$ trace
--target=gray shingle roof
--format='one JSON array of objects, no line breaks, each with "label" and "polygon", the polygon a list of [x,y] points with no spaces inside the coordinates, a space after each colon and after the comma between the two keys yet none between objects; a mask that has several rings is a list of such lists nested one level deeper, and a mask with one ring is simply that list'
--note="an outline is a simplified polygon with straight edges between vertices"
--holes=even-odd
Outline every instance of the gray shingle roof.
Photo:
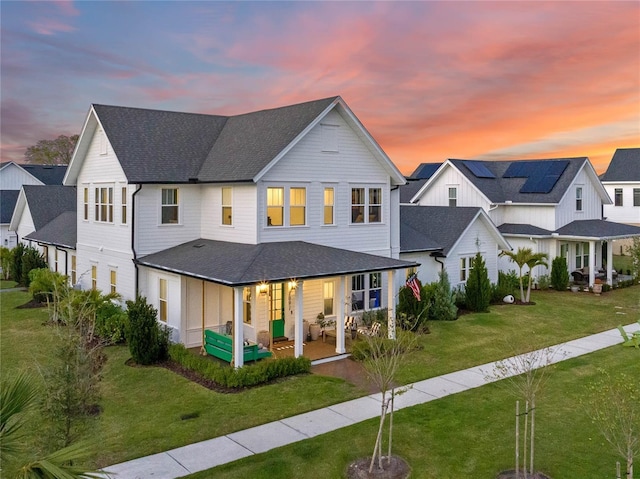
[{"label": "gray shingle roof", "polygon": [[497,228],[503,234],[523,235],[528,236],[551,236],[552,232],[551,231],[528,224],[518,224],[504,223]]},{"label": "gray shingle roof", "polygon": [[20,166],[26,171],[38,179],[45,185],[62,185],[62,182],[67,169],[67,165],[47,165],[25,164],[21,164]]},{"label": "gray shingle roof", "polygon": [[25,239],[33,240],[37,242],[72,249],[76,249],[77,235],[76,211],[66,211],[39,229],[26,236]]},{"label": "gray shingle roof", "polygon": [[455,244],[465,230],[482,209],[478,207],[452,207],[430,206],[404,206],[400,205],[400,249],[401,253],[433,250],[438,249],[446,255]]},{"label": "gray shingle roof", "polygon": [[399,187],[400,199],[400,203],[410,203],[410,201],[415,195],[422,187],[426,183],[427,179],[418,179],[406,178],[407,182]]},{"label": "gray shingle roof", "polygon": [[640,148],[618,148],[614,154],[606,172],[601,177],[601,181],[625,181],[640,182]]},{"label": "gray shingle roof", "polygon": [[19,194],[19,190],[0,190],[0,224],[6,224],[10,223],[17,200]]},{"label": "gray shingle roof", "polygon": [[259,283],[264,281],[275,282],[285,281],[293,278],[299,280],[332,276],[399,269],[417,266],[416,263],[335,248],[299,241],[265,243],[254,245],[202,239],[198,239],[172,248],[138,258],[137,263],[148,267],[177,273],[231,286],[240,286]]},{"label": "gray shingle roof", "polygon": [[[569,161],[568,165],[552,189],[549,193],[521,193],[520,190],[526,181],[526,178],[502,178],[505,172],[514,161],[485,161],[450,159],[449,161],[463,174],[493,203],[503,203],[508,200],[517,203],[559,203],[568,188],[580,170],[588,159],[584,156],[574,158],[564,158],[540,160],[521,160],[525,161]],[[494,174],[496,178],[477,178],[465,164],[472,161],[484,165],[490,172]]]},{"label": "gray shingle roof", "polygon": [[640,227],[603,220],[595,220],[580,220],[574,221],[558,229],[557,233],[562,236],[572,236],[594,238],[600,239],[623,238],[636,236],[640,237]]},{"label": "gray shingle roof", "polygon": [[51,185],[24,185],[23,188],[36,231],[38,230],[61,214],[67,211],[76,211],[76,188],[72,187]]},{"label": "gray shingle roof", "polygon": [[173,112],[101,105],[93,106],[128,179],[132,183],[183,183],[195,178],[202,182],[250,181],[338,97],[333,97],[283,107],[233,116],[226,116]]}]

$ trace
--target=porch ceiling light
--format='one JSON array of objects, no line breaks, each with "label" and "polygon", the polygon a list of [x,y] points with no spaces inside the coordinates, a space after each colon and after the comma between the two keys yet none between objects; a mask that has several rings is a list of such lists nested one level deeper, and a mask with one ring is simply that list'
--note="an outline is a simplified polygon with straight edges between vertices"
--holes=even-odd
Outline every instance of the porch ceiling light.
[{"label": "porch ceiling light", "polygon": [[293,280],[290,280],[288,283],[289,289],[291,290],[295,290],[297,287],[297,281]]},{"label": "porch ceiling light", "polygon": [[258,285],[258,290],[259,294],[264,295],[266,295],[268,291],[268,284],[263,282]]}]

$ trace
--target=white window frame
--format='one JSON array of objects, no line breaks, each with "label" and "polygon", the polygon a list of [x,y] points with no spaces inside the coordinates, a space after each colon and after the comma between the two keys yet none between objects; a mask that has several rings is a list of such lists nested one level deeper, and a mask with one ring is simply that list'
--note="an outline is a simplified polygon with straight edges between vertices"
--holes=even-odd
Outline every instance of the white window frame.
[{"label": "white window frame", "polygon": [[[350,202],[351,210],[350,225],[373,224],[383,224],[384,191],[382,187],[378,186],[367,187],[363,186],[351,186]],[[379,191],[379,203],[373,202],[374,198],[373,192]],[[374,208],[378,209],[379,213],[377,216],[374,212]]]},{"label": "white window frame", "polygon": [[[285,220],[284,215],[285,207],[284,203],[285,195],[285,188],[281,186],[274,186],[270,187],[267,187],[266,196],[267,196],[266,203],[266,226],[270,228],[283,227],[285,226]],[[281,221],[280,224],[274,224],[272,216],[275,217],[272,213],[280,212]]]},{"label": "white window frame", "polygon": [[640,188],[633,188],[633,206],[636,207],[640,207]]},{"label": "white window frame", "polygon": [[93,290],[97,290],[97,273],[98,273],[96,264],[91,265],[91,289]]},{"label": "white window frame", "polygon": [[243,287],[243,322],[246,324],[251,325],[252,321],[252,312],[251,308],[252,298],[252,287]]},{"label": "white window frame", "polygon": [[[383,307],[383,295],[382,288],[383,280],[381,272],[374,272],[352,275],[351,278],[351,311],[367,311]],[[377,300],[378,305],[372,305],[372,300]],[[358,308],[357,304],[362,301],[362,308]]]},{"label": "white window frame", "polygon": [[580,242],[576,243],[575,254],[575,259],[576,269],[584,268],[589,266],[589,262],[590,248],[589,242]]},{"label": "white window frame", "polygon": [[335,187],[325,187],[323,191],[323,199],[324,203],[323,214],[323,225],[327,226],[335,224]]},{"label": "white window frame", "polygon": [[474,260],[475,255],[471,255],[469,256],[461,256],[459,266],[460,264],[460,270],[459,281],[462,283],[466,283],[473,268],[472,264],[473,258]]},{"label": "white window frame", "polygon": [[576,209],[577,212],[582,212],[583,210],[583,187],[581,186],[577,186],[575,191]]},{"label": "white window frame", "polygon": [[458,190],[457,186],[449,186],[448,189],[448,206],[451,207],[457,207],[457,190]]},{"label": "white window frame", "polygon": [[84,186],[83,191],[83,219],[86,221],[90,220],[89,219],[89,188]]},{"label": "white window frame", "polygon": [[326,316],[335,316],[335,282],[331,280],[332,281],[323,281],[323,314]]},{"label": "white window frame", "polygon": [[56,248],[54,248],[54,272],[58,272],[58,249]]},{"label": "white window frame", "polygon": [[233,187],[221,187],[221,226],[233,226]]},{"label": "white window frame", "polygon": [[[306,226],[307,223],[306,218],[306,210],[307,196],[305,187],[293,186],[295,187],[289,187],[289,226]],[[301,211],[302,216],[301,223],[298,218],[294,224],[293,217],[297,218],[300,214]]]},{"label": "white window frame", "polygon": [[[180,225],[180,195],[179,188],[161,188],[160,193],[160,225]],[[167,204],[165,201],[165,192],[171,192],[175,192],[175,202],[171,203],[168,202],[172,198],[167,198]],[[165,214],[164,216],[165,209],[170,209],[168,208],[175,209],[175,221],[173,218],[174,215],[171,215],[171,217],[167,217],[167,221],[165,221]]]},{"label": "white window frame", "polygon": [[[368,188],[368,192],[367,197],[368,203],[367,208],[368,214],[366,218],[369,223],[376,223],[374,224],[382,223],[382,208],[383,202],[382,197],[383,193],[382,188],[377,188]],[[376,191],[378,195],[377,202],[375,196]]]},{"label": "white window frame", "polygon": [[117,291],[117,270],[112,268],[110,270],[110,292],[112,293],[116,293]]},{"label": "white window frame", "polygon": [[165,278],[159,278],[158,287],[158,318],[161,322],[166,323],[168,322],[168,280]]},{"label": "white window frame", "polygon": [[71,255],[71,284],[72,286],[76,284],[77,274],[77,259],[76,255]]},{"label": "white window frame", "polygon": [[121,190],[121,224],[126,225],[127,223],[127,212],[128,192],[127,187],[122,187]]},{"label": "white window frame", "polygon": [[94,196],[94,221],[104,223],[113,223],[113,187],[97,186],[94,189],[95,198]]}]

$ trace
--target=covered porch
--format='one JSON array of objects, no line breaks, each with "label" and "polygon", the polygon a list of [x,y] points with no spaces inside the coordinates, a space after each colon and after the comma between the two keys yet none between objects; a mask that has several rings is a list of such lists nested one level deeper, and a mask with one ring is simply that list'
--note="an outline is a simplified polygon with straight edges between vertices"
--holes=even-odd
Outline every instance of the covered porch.
[{"label": "covered porch", "polygon": [[[270,350],[275,357],[303,355],[315,359],[327,355],[328,346],[335,357],[345,354],[350,340],[345,337],[345,318],[354,313],[354,308],[371,309],[388,308],[389,331],[394,331],[396,293],[393,286],[396,270],[415,267],[417,263],[302,242],[279,242],[251,245],[199,239],[136,260],[145,278],[141,283],[149,302],[158,308],[160,319],[173,329],[175,337],[188,347],[203,347],[204,332],[208,330],[228,336],[231,362],[237,368],[245,363],[245,348],[250,345]],[[335,326],[335,339],[329,338],[324,341],[307,341],[307,328],[316,321],[320,313]],[[353,297],[365,299],[354,304]],[[287,349],[277,349],[286,343]]]}]

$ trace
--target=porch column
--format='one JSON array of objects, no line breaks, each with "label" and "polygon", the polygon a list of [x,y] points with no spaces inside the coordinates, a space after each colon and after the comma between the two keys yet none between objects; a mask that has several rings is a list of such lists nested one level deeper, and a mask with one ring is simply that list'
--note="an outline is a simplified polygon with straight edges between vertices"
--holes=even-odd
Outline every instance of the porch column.
[{"label": "porch column", "polygon": [[613,277],[612,273],[613,269],[613,241],[609,240],[607,242],[607,272],[606,270],[607,278],[607,282],[611,287],[613,284]]},{"label": "porch column", "polygon": [[243,287],[234,287],[233,291],[234,301],[233,335],[233,363],[236,368],[239,368],[243,366],[244,345],[243,328]]},{"label": "porch column", "polygon": [[296,304],[295,302],[294,346],[294,355],[296,358],[303,355],[303,281],[298,281],[295,292],[295,296]]},{"label": "porch column", "polygon": [[338,288],[337,295],[338,301],[336,315],[336,353],[343,354],[346,352],[345,345],[345,292],[346,276],[340,276],[338,283]]},{"label": "porch column", "polygon": [[387,290],[388,298],[387,302],[388,314],[388,337],[391,339],[396,339],[396,320],[395,322],[396,315],[395,313],[396,309],[395,294],[394,289],[395,270],[389,270],[387,273]]},{"label": "porch column", "polygon": [[590,240],[589,243],[589,284],[590,288],[595,282],[596,255],[595,246],[595,240]]}]

